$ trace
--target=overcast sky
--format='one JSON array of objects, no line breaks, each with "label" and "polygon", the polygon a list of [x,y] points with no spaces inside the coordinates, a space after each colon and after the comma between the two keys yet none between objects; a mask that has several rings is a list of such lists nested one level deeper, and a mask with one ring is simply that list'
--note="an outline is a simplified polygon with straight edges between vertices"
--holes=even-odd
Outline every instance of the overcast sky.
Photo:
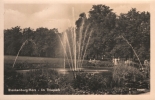
[{"label": "overcast sky", "polygon": [[[33,29],[35,29],[41,27],[46,27],[50,29],[53,28],[58,28],[59,32],[65,31],[64,30],[68,27],[72,25],[73,25],[73,7],[74,9],[75,20],[77,20],[80,13],[84,12],[87,14],[94,4],[88,4],[84,3],[86,4],[5,4],[4,7],[4,28],[7,29],[12,27],[19,26],[22,28],[30,27]],[[126,13],[132,8],[136,8],[138,12],[139,10],[140,12],[145,11],[149,11],[150,13],[150,5],[146,3],[144,4],[118,4],[114,3],[116,4],[104,4],[114,10],[112,11],[114,12],[118,15],[121,13]]]}]

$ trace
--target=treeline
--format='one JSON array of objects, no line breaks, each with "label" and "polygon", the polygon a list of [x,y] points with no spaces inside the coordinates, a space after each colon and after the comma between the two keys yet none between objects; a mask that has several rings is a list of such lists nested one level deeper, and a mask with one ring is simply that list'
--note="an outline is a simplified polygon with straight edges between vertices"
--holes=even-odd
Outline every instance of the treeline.
[{"label": "treeline", "polygon": [[[90,40],[87,48],[86,56],[84,57],[90,58],[94,58],[98,59],[102,57],[102,56],[111,57],[130,58],[137,59],[135,55],[135,53],[136,52],[138,56],[141,60],[148,59],[150,59],[150,13],[148,12],[140,12],[135,9],[137,8],[132,8],[131,10],[126,13],[121,13],[120,15],[116,15],[116,13],[109,7],[105,5],[93,5],[89,12],[88,18],[84,12],[79,15],[79,19],[75,22],[76,26],[77,43],[81,42],[78,38],[82,32],[82,39],[83,41],[85,36],[87,39],[86,39],[87,41],[90,36]],[[5,29],[4,32],[4,55],[17,55],[17,54],[25,40],[29,40],[24,44],[23,48],[20,53],[21,56],[34,56],[55,57],[63,57],[63,52],[59,36],[61,37],[63,34],[59,33],[57,29],[39,28],[35,30],[28,28],[22,29],[18,26],[11,29]],[[73,34],[72,28],[69,28],[65,31],[69,34]],[[84,47],[86,47],[86,42],[82,42]],[[71,40],[72,36],[68,39]],[[83,35],[86,33],[86,36]],[[91,35],[89,34],[91,31]],[[135,52],[134,53],[133,50],[134,49]]]},{"label": "treeline", "polygon": [[[131,10],[126,13],[121,13],[120,15],[116,15],[116,13],[109,7],[105,5],[93,5],[92,9],[89,12],[89,18],[88,16],[87,18],[85,13],[80,13],[79,18],[76,22],[76,26],[77,28],[76,32],[80,34],[80,29],[82,24],[83,25],[83,29],[86,30],[92,31],[91,37],[88,48],[87,53],[90,57],[101,58],[101,56],[110,57],[110,59],[113,55],[115,57],[126,58],[134,58],[132,59],[137,60],[135,53],[136,53],[138,57],[142,60],[146,59],[150,59],[150,13],[148,12],[140,12],[135,9],[137,8],[132,8]],[[86,27],[89,26],[89,28]]]},{"label": "treeline", "polygon": [[[22,29],[18,26],[17,26],[10,29],[4,30],[4,55],[17,55],[18,51],[20,56],[30,56],[47,57],[54,57],[59,56],[59,52],[58,50],[60,45],[59,44],[60,42],[58,36],[61,33],[58,33],[58,30],[54,28],[55,29],[42,28],[38,28],[35,30],[34,30],[30,28],[26,28]],[[20,53],[19,51],[20,49]]]}]

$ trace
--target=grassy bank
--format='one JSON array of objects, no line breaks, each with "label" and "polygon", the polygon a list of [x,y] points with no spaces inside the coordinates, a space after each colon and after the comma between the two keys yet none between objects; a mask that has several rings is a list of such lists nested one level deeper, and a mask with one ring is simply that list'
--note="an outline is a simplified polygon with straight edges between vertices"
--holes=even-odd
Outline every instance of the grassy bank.
[{"label": "grassy bank", "polygon": [[[38,57],[31,57],[23,56],[19,56],[16,61],[16,62],[15,66],[19,64],[25,64],[23,65],[30,64],[50,64],[52,66],[58,67],[62,66],[60,67],[64,66],[64,59],[62,58],[54,58]],[[88,60],[84,60],[83,63],[83,67],[95,68],[100,67],[111,67],[114,65],[109,61],[99,61],[95,64],[93,63],[89,63]],[[11,56],[8,55],[4,56],[4,63],[7,64],[13,64],[16,57],[17,56]],[[71,64],[71,59],[66,60],[68,59],[66,59],[65,63],[67,68],[68,66],[69,68],[69,64]]]},{"label": "grassy bank", "polygon": [[[63,63],[64,59],[62,58],[53,58],[39,57],[33,57],[23,56],[19,56],[17,59],[16,63],[28,62],[29,63]],[[4,57],[4,63],[13,63],[16,57],[17,56],[11,56],[7,55],[5,56]]]}]

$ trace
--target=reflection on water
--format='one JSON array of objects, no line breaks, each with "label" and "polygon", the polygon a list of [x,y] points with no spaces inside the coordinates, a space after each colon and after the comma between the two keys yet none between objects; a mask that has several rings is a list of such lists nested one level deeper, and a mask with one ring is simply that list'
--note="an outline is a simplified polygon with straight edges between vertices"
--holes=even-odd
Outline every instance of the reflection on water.
[{"label": "reflection on water", "polygon": [[[108,72],[111,71],[106,69],[105,68],[103,69],[99,68],[101,69],[97,69],[85,68],[81,68],[81,72],[94,73]],[[63,69],[65,68],[47,68],[50,70],[51,69],[52,70],[56,70],[57,71],[61,74],[70,74],[68,73],[73,72],[68,68]],[[17,72],[22,73],[23,73],[23,74],[32,70],[34,69],[29,69],[27,70],[16,70]]]}]

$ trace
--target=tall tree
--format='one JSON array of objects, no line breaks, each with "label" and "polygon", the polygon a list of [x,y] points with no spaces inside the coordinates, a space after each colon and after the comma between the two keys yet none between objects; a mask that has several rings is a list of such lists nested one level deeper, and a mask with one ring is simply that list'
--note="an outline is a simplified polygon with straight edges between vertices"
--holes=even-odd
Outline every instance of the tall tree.
[{"label": "tall tree", "polygon": [[90,24],[91,22],[91,30],[93,30],[89,47],[90,54],[97,56],[97,59],[99,55],[108,54],[107,52],[109,52],[112,46],[113,42],[112,38],[111,38],[113,34],[112,30],[115,28],[115,24],[116,14],[112,12],[114,10],[109,8],[111,7],[109,7],[105,5],[93,5],[92,9],[89,12],[89,17],[88,19]]},{"label": "tall tree", "polygon": [[4,54],[15,55],[17,54],[20,48],[21,44],[22,44],[20,40],[22,37],[22,29],[18,26],[14,27],[13,27],[10,29],[4,30]]},{"label": "tall tree", "polygon": [[[150,41],[150,14],[145,12],[140,12],[135,9],[137,8],[132,8],[128,13],[124,14],[120,14],[120,15],[116,20],[116,28],[115,28],[117,33],[117,37],[122,36],[124,36],[127,41],[128,39],[128,41],[134,49],[138,55],[139,55],[140,59],[149,59],[148,53],[149,55]],[[136,60],[135,52],[133,52],[132,48],[126,42],[126,41],[121,38],[116,38],[116,40],[119,39],[121,39],[119,44],[115,45],[114,51],[120,50],[122,53],[124,49],[125,49],[127,53],[124,54],[124,56],[131,57],[134,57]],[[125,47],[123,46],[118,46],[121,45],[126,45]],[[123,55],[120,54],[117,55],[121,55],[123,58]],[[147,57],[145,56],[143,55],[147,55]],[[124,48],[129,48],[127,49]]]}]

